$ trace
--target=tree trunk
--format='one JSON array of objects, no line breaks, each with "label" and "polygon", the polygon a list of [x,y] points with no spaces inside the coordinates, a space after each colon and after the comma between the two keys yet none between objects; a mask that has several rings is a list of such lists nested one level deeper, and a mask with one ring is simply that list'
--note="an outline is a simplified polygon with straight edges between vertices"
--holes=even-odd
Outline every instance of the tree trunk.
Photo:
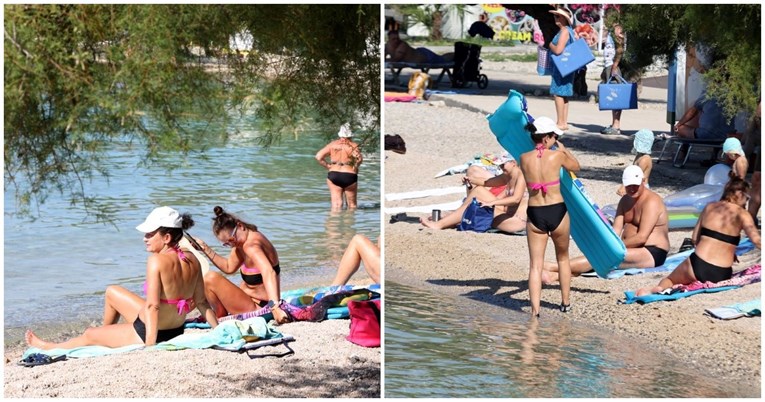
[{"label": "tree trunk", "polygon": [[431,40],[440,40],[443,38],[442,33],[442,27],[443,13],[440,11],[435,11],[433,14],[433,22],[430,37]]}]

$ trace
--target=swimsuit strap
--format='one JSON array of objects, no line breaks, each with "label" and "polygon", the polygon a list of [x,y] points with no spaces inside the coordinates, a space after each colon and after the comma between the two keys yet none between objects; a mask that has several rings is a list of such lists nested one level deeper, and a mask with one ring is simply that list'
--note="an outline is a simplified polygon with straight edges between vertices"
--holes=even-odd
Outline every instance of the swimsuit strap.
[{"label": "swimsuit strap", "polygon": [[175,304],[178,308],[178,315],[185,315],[189,313],[191,309],[189,302],[192,299],[176,299],[168,300],[160,299],[160,302],[170,304]]},{"label": "swimsuit strap", "polygon": [[545,150],[545,146],[542,144],[537,144],[535,148],[538,152],[537,154],[537,158],[541,158],[544,150]]},{"label": "swimsuit strap", "polygon": [[176,253],[181,261],[187,261],[187,257],[183,251],[182,251],[178,245],[175,246],[170,248],[172,250]]},{"label": "swimsuit strap", "polygon": [[552,186],[555,185],[560,184],[560,180],[556,180],[551,182],[543,183],[529,183],[529,186],[531,190],[542,190],[543,194],[546,194],[548,190],[547,189],[548,186]]},{"label": "swimsuit strap", "polygon": [[261,274],[261,271],[257,268],[250,268],[248,267],[244,264],[242,264],[240,268],[241,272],[247,274]]}]

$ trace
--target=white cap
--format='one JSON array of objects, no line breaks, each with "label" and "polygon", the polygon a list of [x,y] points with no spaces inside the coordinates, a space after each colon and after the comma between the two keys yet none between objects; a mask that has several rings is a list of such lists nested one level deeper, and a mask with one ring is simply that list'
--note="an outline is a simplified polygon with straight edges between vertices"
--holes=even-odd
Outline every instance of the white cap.
[{"label": "white cap", "polygon": [[637,185],[641,185],[644,178],[644,175],[642,170],[639,166],[635,165],[630,165],[625,169],[623,173],[622,180],[624,186]]},{"label": "white cap", "polygon": [[172,228],[182,228],[182,219],[179,213],[172,208],[165,206],[154,209],[147,217],[144,222],[137,226],[136,229],[144,233],[149,233],[154,231],[161,227]]},{"label": "white cap", "polygon": [[536,134],[543,134],[554,133],[560,136],[564,134],[564,133],[556,124],[553,120],[547,117],[542,116],[534,120],[533,124],[536,129]]},{"label": "white cap", "polygon": [[346,124],[343,124],[338,132],[338,137],[343,138],[348,138],[353,136],[354,135],[350,128],[350,124],[348,123],[344,123]]}]

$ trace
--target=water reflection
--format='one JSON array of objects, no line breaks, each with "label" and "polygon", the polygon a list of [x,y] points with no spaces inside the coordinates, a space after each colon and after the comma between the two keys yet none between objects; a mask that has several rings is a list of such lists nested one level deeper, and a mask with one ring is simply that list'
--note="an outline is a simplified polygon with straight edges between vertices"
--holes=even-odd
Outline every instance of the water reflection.
[{"label": "water reflection", "polygon": [[385,304],[385,397],[479,397],[483,398],[506,397],[519,398],[558,397],[725,397],[756,396],[759,391],[721,382],[680,362],[673,361],[657,351],[626,337],[616,335],[553,317],[537,320],[501,307],[406,286],[388,281],[385,288],[390,296]]}]

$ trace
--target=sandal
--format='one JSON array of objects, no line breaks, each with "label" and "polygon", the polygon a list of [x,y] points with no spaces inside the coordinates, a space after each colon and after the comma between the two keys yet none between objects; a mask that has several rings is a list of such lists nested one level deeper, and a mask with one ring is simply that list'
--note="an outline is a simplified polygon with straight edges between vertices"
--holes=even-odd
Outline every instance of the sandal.
[{"label": "sandal", "polygon": [[28,356],[17,363],[19,365],[27,367],[31,367],[50,364],[55,362],[60,361],[66,360],[66,355],[61,355],[56,357],[52,357],[41,353],[33,353]]},{"label": "sandal", "polygon": [[571,304],[561,304],[560,307],[560,311],[566,313],[566,312],[570,312],[571,308]]}]

